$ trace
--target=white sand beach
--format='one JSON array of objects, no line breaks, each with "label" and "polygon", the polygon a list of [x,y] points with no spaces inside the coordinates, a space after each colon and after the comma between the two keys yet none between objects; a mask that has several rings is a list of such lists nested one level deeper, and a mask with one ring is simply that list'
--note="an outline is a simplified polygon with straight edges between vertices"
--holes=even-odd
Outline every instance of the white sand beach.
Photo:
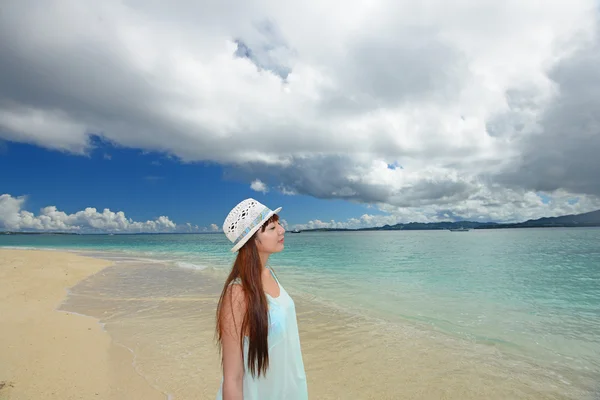
[{"label": "white sand beach", "polygon": [[143,377],[134,370],[133,356],[129,350],[113,343],[110,336],[94,318],[55,310],[67,294],[67,289],[86,277],[99,271],[111,263],[62,252],[1,249],[0,254],[0,376],[0,399],[21,400],[68,399],[128,399],[161,400],[167,398],[164,394],[150,386]]}]

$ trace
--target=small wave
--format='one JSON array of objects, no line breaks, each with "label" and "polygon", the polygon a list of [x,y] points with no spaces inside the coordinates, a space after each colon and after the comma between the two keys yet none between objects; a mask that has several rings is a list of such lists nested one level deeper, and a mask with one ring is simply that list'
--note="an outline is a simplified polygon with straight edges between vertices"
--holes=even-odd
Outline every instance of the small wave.
[{"label": "small wave", "polygon": [[0,245],[0,249],[19,250],[33,250],[54,251],[69,251],[68,249],[58,248],[46,247],[26,246],[20,246],[16,245],[12,246],[6,246]]},{"label": "small wave", "polygon": [[199,270],[203,270],[209,267],[204,265],[199,265],[187,262],[183,262],[179,261],[175,263],[176,266],[181,268]]}]

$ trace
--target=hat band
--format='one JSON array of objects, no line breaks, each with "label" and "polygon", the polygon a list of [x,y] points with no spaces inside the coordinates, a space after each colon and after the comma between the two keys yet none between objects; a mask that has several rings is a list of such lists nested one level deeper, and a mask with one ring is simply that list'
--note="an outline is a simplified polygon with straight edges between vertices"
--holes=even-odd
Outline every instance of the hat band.
[{"label": "hat band", "polygon": [[245,238],[248,233],[260,223],[264,220],[271,211],[269,208],[265,207],[265,208],[250,224],[237,238],[233,243],[234,245],[238,244],[241,240]]}]

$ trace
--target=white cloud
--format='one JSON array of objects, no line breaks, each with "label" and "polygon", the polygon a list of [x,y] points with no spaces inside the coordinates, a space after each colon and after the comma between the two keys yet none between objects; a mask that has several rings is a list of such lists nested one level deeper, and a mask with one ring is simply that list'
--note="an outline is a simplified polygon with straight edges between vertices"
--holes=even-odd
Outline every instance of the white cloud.
[{"label": "white cloud", "polygon": [[[591,156],[600,150],[598,81],[600,34],[596,0],[529,2],[483,0],[476,2],[446,2],[383,1],[350,7],[338,0],[291,3],[249,1],[237,4],[179,0],[167,3],[145,2],[51,0],[27,2],[7,0],[0,15],[0,138],[78,153],[89,151],[89,134],[96,134],[117,145],[167,153],[185,161],[206,160],[225,165],[260,192],[275,186],[283,193],[347,199],[379,205],[386,210],[401,207],[449,209],[457,213],[481,210],[486,217],[496,212],[491,204],[541,190],[557,195],[600,197],[599,158]],[[497,215],[526,215],[515,208]]]},{"label": "white cloud", "polygon": [[9,194],[2,194],[0,198],[0,228],[11,231],[25,231],[29,230],[40,231],[102,232],[134,233],[139,232],[172,232],[178,230],[177,225],[166,216],[161,216],[154,220],[149,220],[144,222],[136,221],[126,217],[122,211],[114,212],[108,209],[99,212],[94,208],[90,208],[71,214],[67,214],[53,206],[43,207],[38,215],[23,209],[26,197],[14,197]]},{"label": "white cloud", "polygon": [[1,220],[4,227],[19,227],[21,220],[21,209],[22,205],[25,201],[25,197],[17,197],[15,198],[7,194],[0,195],[0,222]]},{"label": "white cloud", "polygon": [[278,187],[278,190],[284,195],[292,196],[297,194],[295,190],[288,188],[282,185]]},{"label": "white cloud", "polygon": [[[529,219],[582,213],[600,209],[600,200],[591,196],[573,196],[567,192],[556,192],[552,195],[530,192],[525,193],[504,190],[498,193],[487,193],[483,189],[479,194],[449,209],[434,203],[423,207],[395,207],[383,204],[377,206],[387,214],[383,215],[365,214],[357,218],[351,218],[345,221],[322,221],[318,219],[311,220],[306,223],[290,225],[286,219],[279,220],[286,230],[295,229],[339,228],[353,229],[411,222],[431,222],[457,220],[510,222],[519,222]],[[99,212],[93,207],[68,215],[54,206],[43,207],[38,215],[23,209],[26,200],[26,196],[14,197],[9,194],[2,194],[0,198],[0,229],[12,231],[57,231],[87,233],[98,232],[133,233],[146,232],[150,233],[171,232],[221,232],[219,226],[214,223],[205,228],[189,223],[178,225],[165,216],[144,222],[128,219],[122,211],[114,212],[108,209]]]},{"label": "white cloud", "polygon": [[497,189],[497,193],[491,193],[484,188],[477,194],[459,204],[446,207],[436,204],[432,204],[421,207],[396,207],[388,205],[379,205],[380,209],[387,213],[383,215],[365,214],[358,218],[351,218],[345,221],[322,221],[318,219],[311,220],[306,223],[293,225],[294,229],[338,228],[346,229],[353,229],[413,222],[433,222],[466,220],[484,222],[522,222],[529,219],[533,219],[583,213],[600,209],[600,200],[592,196],[573,196],[566,191],[556,192],[551,195],[546,193],[523,192],[501,189]]},{"label": "white cloud", "polygon": [[197,225],[192,224],[188,222],[181,226],[178,226],[177,230],[183,232],[190,233],[199,232],[203,230],[206,230],[206,228],[201,228]]},{"label": "white cloud", "polygon": [[269,189],[266,184],[261,181],[257,179],[251,183],[251,189],[258,192],[266,193],[270,190]]}]

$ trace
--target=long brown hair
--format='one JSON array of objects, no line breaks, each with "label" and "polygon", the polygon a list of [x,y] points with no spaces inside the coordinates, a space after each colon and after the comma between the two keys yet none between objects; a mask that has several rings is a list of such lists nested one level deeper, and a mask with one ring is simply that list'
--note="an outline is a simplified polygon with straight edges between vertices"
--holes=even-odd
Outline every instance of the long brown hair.
[{"label": "long brown hair", "polygon": [[[216,321],[216,335],[220,354],[222,350],[223,318],[224,320],[222,306],[230,285],[235,279],[240,278],[245,300],[246,308],[241,326],[240,347],[243,356],[243,338],[247,334],[249,341],[248,356],[247,365],[253,377],[261,375],[265,376],[269,365],[268,342],[268,329],[269,325],[268,314],[268,304],[262,285],[261,262],[255,242],[255,236],[252,236],[244,246],[240,248],[230,273],[226,280],[217,306]],[[279,215],[275,214],[263,224],[260,230],[264,232],[268,224],[279,220]],[[233,313],[233,304],[231,312]]]}]

